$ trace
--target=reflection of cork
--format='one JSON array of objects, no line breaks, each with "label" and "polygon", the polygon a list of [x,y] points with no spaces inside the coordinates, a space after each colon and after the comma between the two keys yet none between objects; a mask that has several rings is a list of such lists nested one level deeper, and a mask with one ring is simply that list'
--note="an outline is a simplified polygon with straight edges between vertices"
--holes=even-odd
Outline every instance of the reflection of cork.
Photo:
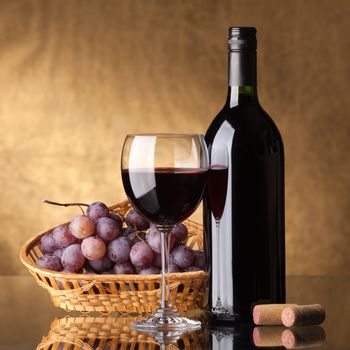
[{"label": "reflection of cork", "polygon": [[325,332],[322,327],[318,326],[310,326],[306,327],[301,327],[286,329],[282,332],[282,336],[281,338],[283,346],[288,349],[292,349],[310,347],[319,346],[323,344],[326,337]]},{"label": "reflection of cork", "polygon": [[297,305],[295,304],[263,304],[259,305],[256,305],[253,310],[253,319],[255,324],[258,325],[280,325],[282,324],[281,315],[283,310],[288,307],[295,306]]},{"label": "reflection of cork", "polygon": [[255,346],[260,347],[275,347],[282,346],[282,342],[281,337],[283,332],[286,328],[282,326],[268,326],[264,327],[260,326],[259,327],[255,327],[253,331],[253,339]]},{"label": "reflection of cork", "polygon": [[325,309],[321,305],[317,304],[311,305],[304,305],[290,306],[285,308],[282,313],[282,322],[286,327],[299,326],[316,325],[322,323],[325,319]]}]

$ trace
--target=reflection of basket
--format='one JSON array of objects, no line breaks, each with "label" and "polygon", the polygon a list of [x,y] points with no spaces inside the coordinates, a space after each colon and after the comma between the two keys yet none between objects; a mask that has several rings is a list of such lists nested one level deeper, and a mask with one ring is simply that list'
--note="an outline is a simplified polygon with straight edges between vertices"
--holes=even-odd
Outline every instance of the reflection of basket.
[{"label": "reflection of basket", "polygon": [[[41,343],[37,346],[36,350],[71,350],[76,349],[87,350],[98,349],[102,350],[131,349],[146,349],[151,350],[156,349],[160,349],[159,343],[150,335],[146,333],[137,332],[130,327],[130,323],[141,319],[143,317],[96,317],[83,316],[79,317],[65,317],[61,319],[56,319],[51,323],[51,327],[48,335],[42,339]],[[182,334],[178,340],[170,347],[166,347],[169,349],[201,349],[205,348],[206,340],[206,334],[202,330],[201,332],[187,333]]]},{"label": "reflection of basket", "polygon": [[[20,256],[23,263],[35,277],[39,285],[48,290],[55,306],[60,307],[66,310],[110,312],[114,311],[121,312],[153,312],[159,305],[161,275],[108,275],[86,274],[71,274],[51,271],[40,267],[35,264],[35,260],[42,255],[39,245],[40,239],[47,232],[43,232],[30,240],[21,249]],[[208,274],[202,270],[196,272],[170,273],[171,300],[178,310],[185,311],[205,307],[207,303]],[[185,223],[189,231],[189,237],[186,244],[196,249],[203,249],[202,226],[187,220]],[[130,208],[130,204],[125,201],[110,208],[110,209],[124,216]]]}]

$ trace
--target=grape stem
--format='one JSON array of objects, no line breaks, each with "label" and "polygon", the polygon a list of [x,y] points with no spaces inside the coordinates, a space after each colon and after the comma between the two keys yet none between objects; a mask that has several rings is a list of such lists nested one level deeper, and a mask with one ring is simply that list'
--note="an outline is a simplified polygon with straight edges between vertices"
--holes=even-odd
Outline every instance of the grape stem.
[{"label": "grape stem", "polygon": [[140,237],[137,231],[135,231],[136,236],[137,236],[140,241],[145,242],[145,240]]},{"label": "grape stem", "polygon": [[54,205],[67,207],[70,206],[79,206],[83,214],[84,216],[85,214],[85,213],[83,209],[82,210],[82,206],[84,206],[88,207],[89,205],[85,203],[60,203],[48,200],[45,199],[44,201],[43,199],[43,203]]}]

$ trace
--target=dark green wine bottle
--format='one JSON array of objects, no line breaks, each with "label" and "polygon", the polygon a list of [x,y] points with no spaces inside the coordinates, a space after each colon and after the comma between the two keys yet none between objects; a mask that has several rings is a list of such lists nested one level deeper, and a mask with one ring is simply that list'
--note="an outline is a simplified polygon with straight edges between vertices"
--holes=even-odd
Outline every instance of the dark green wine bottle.
[{"label": "dark green wine bottle", "polygon": [[[228,155],[228,167],[226,196],[220,195],[221,191],[207,191],[204,200],[204,230],[208,271],[210,271],[210,289],[208,310],[210,317],[219,320],[239,322],[252,320],[251,312],[254,305],[261,303],[285,303],[285,250],[284,227],[284,153],[282,140],[276,125],[259,104],[257,92],[256,53],[256,29],[249,27],[230,27],[229,32],[228,48],[229,54],[229,82],[227,99],[223,108],[212,122],[205,136],[210,155],[217,150],[226,148]],[[212,206],[224,206],[218,233],[213,212],[221,212],[218,208]],[[220,288],[218,288],[218,275],[220,279]]]}]

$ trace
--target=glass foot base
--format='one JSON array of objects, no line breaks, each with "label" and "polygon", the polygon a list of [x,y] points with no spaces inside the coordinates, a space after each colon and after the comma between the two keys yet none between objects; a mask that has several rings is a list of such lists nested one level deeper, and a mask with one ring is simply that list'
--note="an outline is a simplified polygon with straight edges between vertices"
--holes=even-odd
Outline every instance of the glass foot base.
[{"label": "glass foot base", "polygon": [[148,318],[131,324],[133,328],[139,331],[154,332],[188,332],[198,330],[201,328],[201,322],[196,320],[191,320],[187,318],[179,316],[178,312],[174,309],[170,308],[164,309],[158,309],[155,314]]}]

